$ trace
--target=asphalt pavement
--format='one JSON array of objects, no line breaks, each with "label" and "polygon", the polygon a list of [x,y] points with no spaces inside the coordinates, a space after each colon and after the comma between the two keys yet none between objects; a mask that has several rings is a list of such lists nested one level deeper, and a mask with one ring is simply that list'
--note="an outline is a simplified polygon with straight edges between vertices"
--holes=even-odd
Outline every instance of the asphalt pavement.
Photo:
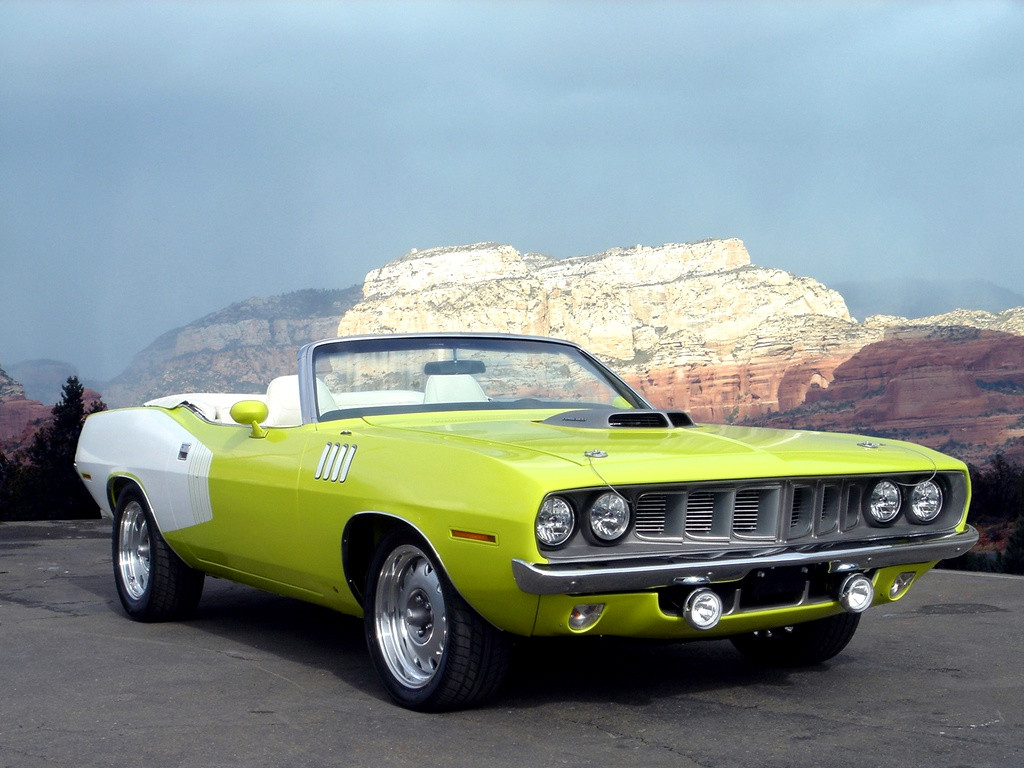
[{"label": "asphalt pavement", "polygon": [[800,670],[764,670],[746,663],[726,641],[670,644],[592,638],[526,642],[518,648],[511,677],[499,697],[479,709],[440,715],[415,714],[394,706],[378,684],[365,649],[360,620],[211,578],[196,616],[187,622],[146,625],[127,620],[117,601],[110,562],[109,522],[0,523],[0,768],[123,766],[221,768],[352,766],[517,766],[689,766],[705,768],[764,768],[824,765],[917,768],[1017,768],[1024,764],[1024,578],[934,571],[898,603],[870,609],[847,650],[831,662]]}]

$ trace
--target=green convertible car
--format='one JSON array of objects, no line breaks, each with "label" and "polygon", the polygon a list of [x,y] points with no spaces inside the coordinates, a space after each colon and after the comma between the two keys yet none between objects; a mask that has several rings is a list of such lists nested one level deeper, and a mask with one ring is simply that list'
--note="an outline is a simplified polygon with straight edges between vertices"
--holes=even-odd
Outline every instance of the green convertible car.
[{"label": "green convertible car", "polygon": [[261,394],[184,393],[89,416],[77,447],[77,471],[113,525],[113,567],[118,594],[128,616],[145,622],[185,617],[197,606],[207,573],[363,617],[371,658],[388,692],[400,705],[421,710],[451,709],[477,703],[498,689],[508,665],[511,637],[601,635],[684,640],[727,638],[747,657],[765,664],[817,663],[839,653],[852,637],[865,608],[900,599],[939,560],[969,551],[978,536],[965,520],[971,490],[963,463],[918,445],[846,435],[695,424],[684,412],[657,410],[581,347],[566,341],[494,334],[412,334],[324,340],[300,349],[297,375],[276,378]]}]

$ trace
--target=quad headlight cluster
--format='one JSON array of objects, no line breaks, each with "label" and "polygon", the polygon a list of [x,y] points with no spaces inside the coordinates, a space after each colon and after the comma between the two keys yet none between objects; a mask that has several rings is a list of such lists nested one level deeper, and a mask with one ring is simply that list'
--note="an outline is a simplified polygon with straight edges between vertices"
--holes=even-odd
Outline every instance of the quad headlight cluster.
[{"label": "quad headlight cluster", "polygon": [[[599,495],[582,509],[580,525],[594,542],[604,544],[616,542],[624,536],[630,527],[632,516],[629,502],[620,494],[613,491],[608,491]],[[563,545],[571,538],[576,529],[576,513],[571,502],[564,497],[555,495],[545,499],[537,515],[535,524],[537,539],[543,546],[556,547]]]},{"label": "quad headlight cluster", "polygon": [[891,480],[881,480],[872,487],[866,506],[866,510],[870,523],[881,526],[887,526],[896,520],[900,513],[905,507],[905,515],[910,522],[918,524],[929,524],[937,519],[943,507],[943,493],[941,487],[932,479],[912,485],[899,485]]},{"label": "quad headlight cluster", "polygon": [[[818,499],[818,512],[824,520],[829,512],[837,517],[842,509],[843,521],[837,526],[839,535],[850,531],[846,509],[853,515],[861,514],[862,523],[878,528],[932,525],[940,521],[951,522],[949,514],[962,507],[967,488],[951,472],[921,479],[905,476],[852,478],[844,483],[839,494],[826,495],[840,485],[828,483],[823,493],[808,498]],[[535,517],[535,532],[538,543],[546,549],[557,549],[567,545],[576,537],[584,539],[587,544],[600,547],[622,543],[633,529],[637,513],[630,495],[607,488],[556,493],[545,497]],[[797,500],[802,498],[795,491],[791,501],[779,502],[780,526],[797,514]],[[703,492],[687,489],[687,502],[675,505],[677,515],[690,514],[688,498],[693,497],[699,502],[712,492]],[[734,497],[716,486],[713,496],[727,499],[720,505],[716,500],[715,513]],[[727,532],[719,534],[723,541],[737,531],[730,517],[721,527]],[[688,518],[673,521],[677,528],[690,524]],[[695,515],[699,516],[706,511],[697,503]],[[764,516],[775,513],[759,508],[758,514]],[[769,519],[767,529],[774,530],[775,521]],[[691,535],[688,526],[685,535],[677,534],[684,540]],[[645,525],[650,525],[650,513],[643,519]],[[824,534],[838,533],[833,529],[827,529]],[[642,501],[643,491],[635,493]],[[799,480],[794,485],[806,488]],[[645,528],[643,538],[650,537]]]}]

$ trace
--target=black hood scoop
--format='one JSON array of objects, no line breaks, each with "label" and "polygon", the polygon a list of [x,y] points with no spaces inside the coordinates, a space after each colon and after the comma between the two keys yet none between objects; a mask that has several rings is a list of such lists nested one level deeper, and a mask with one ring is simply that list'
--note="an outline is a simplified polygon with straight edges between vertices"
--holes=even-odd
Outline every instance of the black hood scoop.
[{"label": "black hood scoop", "polygon": [[694,421],[683,411],[673,411],[634,409],[621,411],[602,409],[583,409],[563,412],[545,419],[542,423],[566,427],[573,427],[589,429],[668,429],[694,426]]}]

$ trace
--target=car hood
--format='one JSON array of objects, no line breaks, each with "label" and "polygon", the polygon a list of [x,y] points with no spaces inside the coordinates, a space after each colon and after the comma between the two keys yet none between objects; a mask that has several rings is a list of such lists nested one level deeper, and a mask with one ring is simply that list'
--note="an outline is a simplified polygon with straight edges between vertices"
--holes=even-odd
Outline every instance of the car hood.
[{"label": "car hood", "polygon": [[542,455],[581,466],[592,465],[610,482],[662,482],[742,478],[914,471],[961,468],[959,462],[922,447],[897,441],[843,434],[711,425],[668,428],[582,428],[544,422],[551,412],[525,414],[519,411],[514,419],[507,413],[478,412],[366,417],[366,421],[377,426],[411,431],[469,449],[476,449],[513,459],[527,454]]}]

